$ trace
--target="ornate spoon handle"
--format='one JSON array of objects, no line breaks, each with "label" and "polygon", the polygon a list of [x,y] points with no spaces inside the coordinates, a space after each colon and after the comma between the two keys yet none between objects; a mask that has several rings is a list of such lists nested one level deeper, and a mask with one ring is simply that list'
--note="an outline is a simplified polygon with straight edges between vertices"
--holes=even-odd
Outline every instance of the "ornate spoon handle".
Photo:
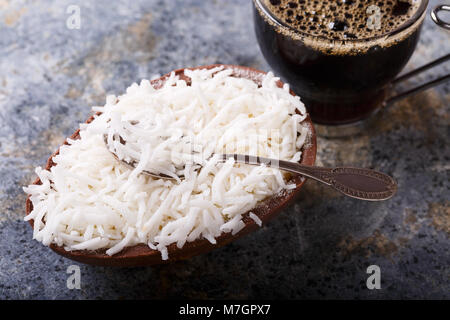
[{"label": "ornate spoon handle", "polygon": [[225,161],[230,158],[234,158],[236,162],[254,165],[259,165],[264,164],[269,167],[277,168],[302,175],[323,183],[332,187],[338,191],[348,196],[362,200],[377,201],[385,200],[390,198],[397,192],[397,184],[393,178],[383,173],[374,170],[362,168],[344,167],[328,168],[302,165],[294,162],[245,155],[231,154],[223,154],[220,161]]}]

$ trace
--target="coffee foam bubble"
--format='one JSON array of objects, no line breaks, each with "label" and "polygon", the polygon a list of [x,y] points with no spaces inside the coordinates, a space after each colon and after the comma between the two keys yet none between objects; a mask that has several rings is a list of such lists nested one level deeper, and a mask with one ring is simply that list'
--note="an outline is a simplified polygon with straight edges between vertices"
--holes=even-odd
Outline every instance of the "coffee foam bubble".
[{"label": "coffee foam bubble", "polygon": [[[327,53],[334,54],[356,54],[366,51],[376,45],[383,47],[390,46],[406,38],[420,26],[425,16],[425,11],[420,18],[409,27],[402,31],[393,35],[388,35],[401,27],[417,13],[421,6],[421,0],[400,1],[396,0],[324,0],[320,1],[296,0],[260,0],[267,8],[262,8],[256,3],[256,7],[260,14],[267,22],[275,27],[277,31],[293,38],[302,40],[308,45]],[[368,19],[371,14],[367,14],[367,8],[372,5],[377,6],[380,10],[380,28],[372,29],[368,27]],[[269,16],[273,16],[288,27],[282,25]]]}]

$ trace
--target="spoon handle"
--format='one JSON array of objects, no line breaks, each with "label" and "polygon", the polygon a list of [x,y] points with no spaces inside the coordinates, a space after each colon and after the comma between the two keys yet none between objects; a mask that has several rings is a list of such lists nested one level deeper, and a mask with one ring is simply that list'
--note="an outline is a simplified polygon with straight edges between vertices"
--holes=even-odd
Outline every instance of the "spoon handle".
[{"label": "spoon handle", "polygon": [[236,162],[254,165],[265,165],[269,167],[280,169],[305,176],[330,186],[342,193],[348,196],[362,200],[377,201],[385,200],[390,198],[397,192],[397,184],[393,178],[383,173],[374,170],[362,168],[344,167],[329,168],[313,166],[306,166],[298,163],[281,160],[246,155],[232,154],[223,154],[220,161],[225,161],[230,158],[234,158]]}]

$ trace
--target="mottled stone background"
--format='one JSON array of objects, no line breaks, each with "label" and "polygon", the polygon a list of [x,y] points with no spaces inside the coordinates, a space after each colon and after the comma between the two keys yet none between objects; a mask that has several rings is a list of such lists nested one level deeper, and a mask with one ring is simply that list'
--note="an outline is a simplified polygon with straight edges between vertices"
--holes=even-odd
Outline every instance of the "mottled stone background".
[{"label": "mottled stone background", "polygon": [[[349,165],[373,167],[393,175],[399,182],[399,193],[391,201],[377,203],[362,202],[344,197],[309,180],[297,202],[260,230],[225,247],[187,261],[163,266],[129,269],[112,269],[81,265],[81,290],[68,290],[66,268],[74,263],[59,256],[32,239],[32,229],[23,221],[26,197],[21,188],[34,180],[33,168],[44,164],[49,155],[90,115],[90,106],[103,104],[107,93],[122,93],[132,82],[181,67],[218,63],[239,64],[269,70],[259,50],[254,36],[250,0],[128,1],[50,1],[0,0],[0,299],[182,298],[273,298],[277,299],[324,298],[450,298],[450,286],[449,125],[450,83],[422,93],[394,105],[371,129],[358,136],[344,139],[319,139],[318,163],[326,165]],[[440,29],[427,17],[420,43],[407,69],[411,69],[450,52],[450,32]],[[366,268],[372,264],[381,266],[382,290],[366,289]],[[77,3],[81,9],[81,30],[71,30],[66,27],[67,6]],[[405,84],[404,88],[431,78],[430,73]],[[433,73],[449,73],[448,63],[435,69]],[[432,7],[441,1],[431,1]]]}]

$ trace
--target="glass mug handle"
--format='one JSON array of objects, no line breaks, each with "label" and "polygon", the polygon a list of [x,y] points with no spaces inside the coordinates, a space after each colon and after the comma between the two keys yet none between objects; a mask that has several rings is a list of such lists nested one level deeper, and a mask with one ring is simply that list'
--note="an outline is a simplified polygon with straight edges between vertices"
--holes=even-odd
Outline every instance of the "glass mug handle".
[{"label": "glass mug handle", "polygon": [[[422,91],[450,80],[450,74],[447,74],[436,79],[424,84],[386,99],[383,104],[384,107],[386,107],[397,101],[415,93]],[[449,60],[450,60],[450,54],[448,54],[410,72],[395,79],[391,82],[391,86],[408,79],[416,75],[434,67]],[[431,12],[431,17],[434,22],[439,26],[446,29],[450,30],[450,24],[444,21],[438,17],[438,11],[450,11],[450,5],[437,5]]]},{"label": "glass mug handle", "polygon": [[438,12],[442,11],[446,11],[450,12],[450,5],[437,5],[431,12],[431,17],[434,22],[439,26],[443,28],[448,29],[450,30],[450,23],[444,21],[438,16]]}]

